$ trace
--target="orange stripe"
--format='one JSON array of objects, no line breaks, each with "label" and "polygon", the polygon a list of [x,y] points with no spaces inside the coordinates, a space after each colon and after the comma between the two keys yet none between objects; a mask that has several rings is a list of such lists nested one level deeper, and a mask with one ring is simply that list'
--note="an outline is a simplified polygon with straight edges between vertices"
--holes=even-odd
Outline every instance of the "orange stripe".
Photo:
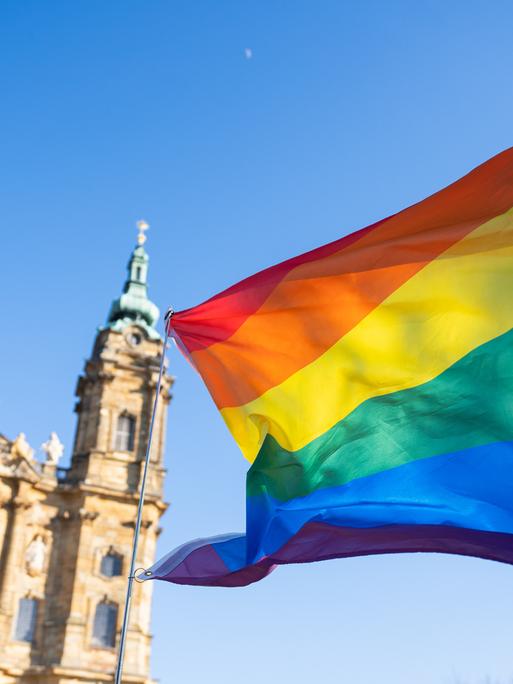
[{"label": "orange stripe", "polygon": [[[245,320],[234,314],[233,302],[224,310],[222,306],[223,292],[200,306],[175,315],[171,325],[193,358],[219,408],[244,404],[258,397],[319,357],[403,283],[473,229],[508,210],[513,204],[513,147],[477,168],[458,181],[423,201],[358,234],[359,239],[334,253],[318,251],[320,258],[312,260],[313,252],[296,258],[298,265],[290,270],[256,311]],[[256,283],[263,287],[274,270],[270,268],[227,290],[242,301],[234,309],[250,312],[246,303]]]},{"label": "orange stripe", "polygon": [[[378,244],[366,244],[372,239],[372,233],[358,242],[359,248],[354,251],[349,248],[324,260],[324,271],[328,274],[324,277],[309,277],[316,264],[304,264],[287,276],[258,311],[252,316],[228,340],[192,354],[195,363],[219,408],[241,405],[251,401],[278,384],[325,352],[395,290],[446,249],[481,224],[481,220],[419,234],[398,236],[391,233],[385,243],[382,230]],[[368,264],[367,269],[362,271],[362,263]]]},{"label": "orange stripe", "polygon": [[[475,169],[461,179],[423,201],[391,217],[334,242],[288,260],[251,276],[195,307],[175,314],[170,324],[170,331],[177,335],[188,352],[202,351],[211,345],[223,342],[233,335],[242,324],[262,306],[272,292],[284,278],[290,275],[294,278],[294,273],[299,265],[309,263],[311,267],[308,277],[321,277],[328,274],[324,272],[326,257],[344,250],[372,234],[366,244],[385,244],[392,234],[420,232],[445,226],[461,225],[480,220],[484,221],[507,211],[513,204],[513,148],[510,148]],[[363,263],[356,270],[369,270],[373,264]]]},{"label": "orange stripe", "polygon": [[170,324],[170,331],[178,332],[181,340],[189,352],[202,350],[213,344],[226,340],[252,315],[261,307],[279,283],[294,269],[301,264],[320,260],[329,255],[340,252],[372,230],[376,230],[383,221],[379,222],[311,251],[278,264],[247,278],[197,306],[175,313]]}]

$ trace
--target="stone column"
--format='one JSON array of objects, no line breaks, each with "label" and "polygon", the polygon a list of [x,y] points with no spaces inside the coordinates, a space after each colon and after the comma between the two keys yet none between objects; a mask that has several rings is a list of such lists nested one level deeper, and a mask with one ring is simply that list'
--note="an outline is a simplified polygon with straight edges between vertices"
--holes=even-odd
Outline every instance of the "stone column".
[{"label": "stone column", "polygon": [[91,573],[94,533],[94,521],[98,517],[98,513],[81,509],[75,514],[79,521],[79,537],[77,541],[78,551],[76,559],[75,572],[70,609],[66,623],[61,663],[62,667],[79,667],[83,665],[82,654],[87,643],[87,598],[86,594],[87,582]]},{"label": "stone column", "polygon": [[[13,620],[16,610],[16,598],[21,585],[20,574],[24,572],[22,560],[26,541],[25,536],[25,512],[31,505],[23,495],[23,482],[18,493],[9,503],[9,518],[4,541],[6,545],[5,563],[2,569],[2,575],[0,589],[0,634],[4,642],[10,638],[13,626]],[[0,652],[6,652],[5,646],[0,646]]]}]

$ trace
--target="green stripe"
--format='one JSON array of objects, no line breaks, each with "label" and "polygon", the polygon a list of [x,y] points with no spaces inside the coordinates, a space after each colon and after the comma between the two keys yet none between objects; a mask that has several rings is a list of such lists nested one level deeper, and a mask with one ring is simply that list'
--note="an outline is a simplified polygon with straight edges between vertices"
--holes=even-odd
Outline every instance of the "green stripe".
[{"label": "green stripe", "polygon": [[[282,448],[272,436],[268,435],[255,462],[248,473],[247,494],[253,496],[266,492],[276,499],[284,501],[306,495],[317,489],[336,486],[420,459],[495,442],[513,440],[513,330],[477,348],[434,379],[422,385],[365,401],[348,416],[324,434],[298,451],[290,452]],[[323,401],[321,387],[318,401]]]}]

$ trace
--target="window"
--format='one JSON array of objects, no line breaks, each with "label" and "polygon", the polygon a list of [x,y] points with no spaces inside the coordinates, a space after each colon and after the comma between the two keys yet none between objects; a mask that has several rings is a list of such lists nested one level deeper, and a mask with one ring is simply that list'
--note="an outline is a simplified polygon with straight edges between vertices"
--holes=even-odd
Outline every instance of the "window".
[{"label": "window", "polygon": [[104,576],[109,577],[120,576],[122,572],[123,559],[121,555],[117,553],[110,549],[108,553],[102,557],[100,567],[100,571]]},{"label": "window", "polygon": [[136,333],[129,333],[127,336],[127,341],[133,346],[137,346],[142,343],[142,338],[140,334]]},{"label": "window", "polygon": [[94,620],[92,642],[94,646],[114,648],[116,639],[116,629],[118,608],[116,604],[104,600],[97,605]]},{"label": "window", "polygon": [[38,608],[38,600],[31,598],[22,598],[19,602],[17,619],[14,638],[17,640],[32,643],[34,639]]},{"label": "window", "polygon": [[136,280],[141,280],[141,267],[137,267],[136,272]]},{"label": "window", "polygon": [[123,451],[132,451],[134,447],[135,419],[131,416],[127,414],[123,414],[118,417],[115,441],[115,449]]}]

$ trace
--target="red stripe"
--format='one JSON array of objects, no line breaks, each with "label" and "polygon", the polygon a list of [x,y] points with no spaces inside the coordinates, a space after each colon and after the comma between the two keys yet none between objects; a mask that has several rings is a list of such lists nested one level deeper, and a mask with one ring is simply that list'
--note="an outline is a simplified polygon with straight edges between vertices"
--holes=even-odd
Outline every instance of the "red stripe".
[{"label": "red stripe", "polygon": [[[279,283],[293,269],[300,265],[322,259],[346,248],[379,226],[383,220],[330,243],[270,267],[241,281],[197,306],[175,313],[169,323],[169,332],[176,331],[190,352],[205,348],[214,343],[226,340],[240,327],[249,316],[256,312]],[[214,330],[215,336],[211,337]]]},{"label": "red stripe", "polygon": [[[513,207],[513,148],[510,148],[481,165],[459,180],[424,200],[384,220],[316,249],[283,262],[249,277],[199,305],[175,314],[170,323],[170,328],[176,331],[189,352],[204,350],[213,344],[225,341],[235,333],[248,317],[257,312],[283,279],[293,277],[292,271],[309,263],[320,262],[311,277],[323,276],[323,259],[349,248],[355,243],[353,250],[358,248],[360,241],[377,244],[391,232],[397,235],[412,235],[435,228],[460,226],[466,224],[483,222]],[[362,250],[363,262],[359,270],[365,270],[371,266],[365,262],[365,250]]]}]

